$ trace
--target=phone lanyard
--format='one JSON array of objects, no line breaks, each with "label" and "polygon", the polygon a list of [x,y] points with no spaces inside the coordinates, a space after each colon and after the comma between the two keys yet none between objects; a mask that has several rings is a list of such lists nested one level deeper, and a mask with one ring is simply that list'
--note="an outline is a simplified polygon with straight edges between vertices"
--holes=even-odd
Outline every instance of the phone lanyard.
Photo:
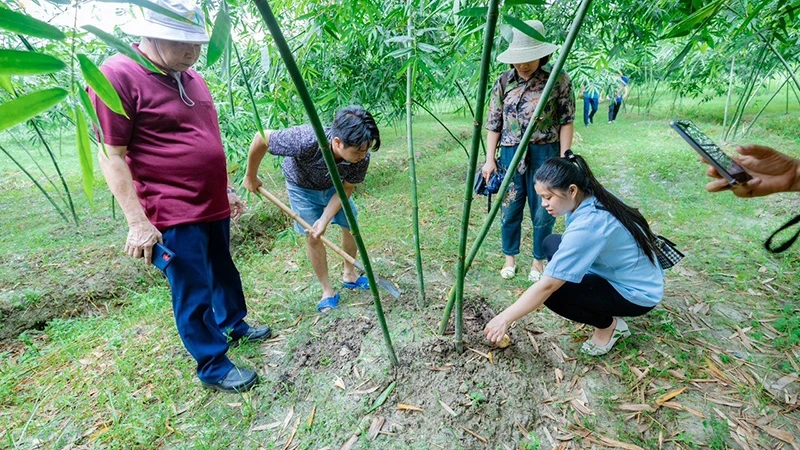
[{"label": "phone lanyard", "polygon": [[800,216],[799,214],[777,230],[768,238],[764,244],[765,249],[770,252],[775,254],[780,253],[786,250],[791,247],[794,243],[800,236],[800,229],[790,238],[783,243],[776,247],[772,248],[772,241],[775,236],[782,231],[800,222]]}]

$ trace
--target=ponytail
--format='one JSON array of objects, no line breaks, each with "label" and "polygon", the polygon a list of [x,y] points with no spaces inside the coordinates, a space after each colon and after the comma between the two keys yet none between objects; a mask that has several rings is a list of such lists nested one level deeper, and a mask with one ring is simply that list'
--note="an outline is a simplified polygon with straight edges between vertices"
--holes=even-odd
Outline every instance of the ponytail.
[{"label": "ponytail", "polygon": [[587,194],[595,196],[608,212],[618,220],[629,231],[640,248],[651,261],[655,263],[655,237],[646,220],[638,210],[629,206],[603,187],[601,183],[594,177],[593,173],[584,159],[568,150],[563,158],[552,158],[545,162],[535,173],[535,181],[551,188],[566,191],[572,183]]}]

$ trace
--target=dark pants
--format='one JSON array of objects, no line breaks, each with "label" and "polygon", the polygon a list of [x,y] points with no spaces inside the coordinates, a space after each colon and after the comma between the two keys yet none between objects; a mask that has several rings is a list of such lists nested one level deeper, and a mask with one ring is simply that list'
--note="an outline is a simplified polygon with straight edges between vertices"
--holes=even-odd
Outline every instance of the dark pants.
[{"label": "dark pants", "polygon": [[[605,279],[593,274],[586,274],[580,283],[566,282],[545,301],[544,305],[557,314],[568,319],[603,329],[611,326],[614,316],[623,317],[634,317],[644,315],[654,307],[645,307],[634,304],[627,300]],[[552,259],[561,242],[561,235],[555,234],[547,237],[543,244],[548,260]]]},{"label": "dark pants", "polygon": [[[550,144],[529,144],[525,157],[527,168],[524,174],[515,171],[512,182],[509,186],[502,204],[502,223],[501,228],[502,250],[505,255],[514,256],[520,253],[521,228],[526,200],[530,210],[533,224],[533,247],[532,252],[535,259],[541,260],[546,257],[541,243],[545,237],[551,234],[555,220],[541,205],[541,201],[534,188],[534,175],[537,169],[547,160],[559,155],[559,143]],[[502,146],[500,164],[507,168],[514,156],[517,146]]]},{"label": "dark pants", "polygon": [[598,94],[591,96],[583,96],[584,112],[584,123],[587,127],[589,123],[593,123],[593,118],[599,107],[599,98]]},{"label": "dark pants", "polygon": [[608,118],[609,122],[615,121],[620,110],[622,105],[622,99],[623,98],[619,97],[614,100],[610,101],[609,106],[608,114]]},{"label": "dark pants", "polygon": [[173,310],[179,334],[186,348],[197,363],[197,374],[202,382],[214,383],[222,379],[234,365],[226,356],[228,348],[228,337],[235,339],[244,335],[250,327],[243,320],[247,312],[240,276],[232,260],[229,248],[230,218],[219,221],[179,225],[163,231],[164,245],[176,254],[166,271],[172,292]]}]

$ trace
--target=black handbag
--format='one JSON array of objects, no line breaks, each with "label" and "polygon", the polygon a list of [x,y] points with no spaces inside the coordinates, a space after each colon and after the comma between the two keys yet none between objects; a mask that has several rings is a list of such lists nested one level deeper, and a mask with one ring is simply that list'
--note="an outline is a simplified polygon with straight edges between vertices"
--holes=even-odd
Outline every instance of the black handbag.
[{"label": "black handbag", "polygon": [[661,235],[657,235],[655,240],[656,248],[656,255],[660,264],[663,269],[668,269],[672,267],[682,260],[685,255],[677,249],[676,244]]},{"label": "black handbag", "polygon": [[487,213],[491,208],[491,196],[499,191],[501,185],[506,173],[506,169],[502,166],[498,166],[496,171],[490,176],[488,183],[483,176],[482,172],[478,171],[476,174],[473,186],[473,192],[477,195],[483,195],[488,197],[487,200],[488,204],[487,209]]}]

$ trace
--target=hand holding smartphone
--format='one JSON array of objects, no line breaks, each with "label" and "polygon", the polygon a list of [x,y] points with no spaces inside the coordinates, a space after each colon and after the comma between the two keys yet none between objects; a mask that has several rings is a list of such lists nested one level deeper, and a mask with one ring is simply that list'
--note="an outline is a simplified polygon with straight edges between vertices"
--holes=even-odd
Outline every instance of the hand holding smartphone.
[{"label": "hand holding smartphone", "polygon": [[168,249],[163,245],[157,242],[153,247],[152,260],[152,264],[156,266],[159,269],[165,272],[175,255],[172,251]]},{"label": "hand holding smartphone", "polygon": [[679,120],[670,122],[671,127],[682,137],[712,166],[716,169],[719,174],[727,180],[730,185],[735,185],[747,182],[752,178],[749,174],[719,148],[716,144],[689,120]]}]

